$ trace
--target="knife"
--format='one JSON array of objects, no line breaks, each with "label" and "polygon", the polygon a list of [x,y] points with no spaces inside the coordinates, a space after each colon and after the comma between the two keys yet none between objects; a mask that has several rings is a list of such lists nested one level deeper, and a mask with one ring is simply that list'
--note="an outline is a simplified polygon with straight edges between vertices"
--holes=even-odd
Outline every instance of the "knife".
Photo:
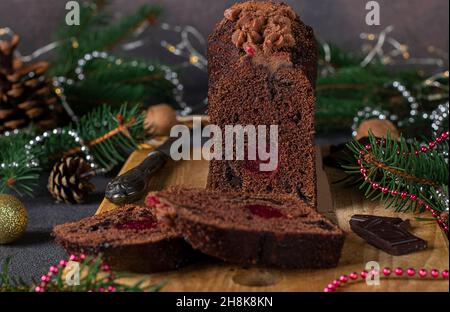
[{"label": "knife", "polygon": [[162,168],[170,157],[170,149],[173,142],[179,138],[174,137],[168,139],[160,146],[153,151],[149,153],[142,163],[132,169],[110,181],[106,186],[105,197],[111,202],[118,205],[121,205],[134,202],[142,198],[146,193],[150,177],[161,168]]}]

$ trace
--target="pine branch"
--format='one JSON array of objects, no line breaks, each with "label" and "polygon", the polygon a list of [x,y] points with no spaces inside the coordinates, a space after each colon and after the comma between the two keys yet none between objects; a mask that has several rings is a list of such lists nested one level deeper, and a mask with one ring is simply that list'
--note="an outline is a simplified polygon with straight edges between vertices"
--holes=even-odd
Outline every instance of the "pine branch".
[{"label": "pine branch", "polygon": [[[74,80],[75,84],[63,84],[65,95],[72,109],[79,117],[91,111],[93,107],[105,103],[118,107],[122,102],[150,105],[156,103],[166,102],[176,106],[172,91],[174,87],[166,78],[161,64],[137,59],[121,59],[117,62],[103,59],[88,60],[84,68],[84,79],[80,81],[75,70],[79,65],[78,61],[86,55],[95,51],[109,51],[133,33],[140,26],[145,22],[152,23],[162,14],[162,8],[158,5],[143,5],[133,13],[117,21],[113,20],[104,9],[106,1],[91,1],[82,7],[80,26],[73,26],[61,25],[57,33],[58,49],[58,58],[53,62],[49,72],[54,76],[62,76]],[[155,69],[149,72],[149,68]]]},{"label": "pine branch", "polygon": [[[154,285],[143,287],[143,280],[131,285],[127,285],[120,282],[120,280],[128,276],[121,274],[114,274],[103,269],[104,265],[104,261],[101,254],[96,257],[89,256],[84,260],[80,262],[80,281],[79,285],[68,286],[65,280],[65,274],[62,267],[57,274],[52,276],[48,283],[44,287],[44,292],[82,292],[95,291],[106,292],[110,291],[129,292],[144,292],[142,291],[157,292],[167,283],[163,282]],[[30,283],[26,283],[23,278],[12,276],[9,272],[9,268],[11,263],[12,257],[8,257],[2,261],[2,269],[0,273],[0,292],[27,292],[34,291],[37,286],[41,286],[41,283],[34,281]]]},{"label": "pine branch", "polygon": [[64,24],[61,25],[57,34],[57,40],[61,43],[58,49],[58,60],[53,63],[50,73],[56,76],[70,76],[77,65],[77,61],[87,53],[94,51],[104,51],[111,50],[116,44],[129,36],[137,27],[150,18],[154,19],[160,16],[162,12],[161,7],[156,5],[143,5],[133,13],[124,17],[116,23],[111,23],[111,17],[103,10],[97,10],[97,6],[90,3],[82,8],[80,15],[80,26],[68,26]]},{"label": "pine branch", "polygon": [[[118,108],[114,108],[107,105],[102,105],[94,109],[89,113],[82,117],[77,124],[69,126],[68,129],[74,129],[87,144],[95,160],[102,168],[109,169],[124,161],[129,154],[136,149],[138,142],[143,140],[145,135],[143,124],[143,115],[141,114],[139,106],[129,106],[125,104]],[[79,145],[72,138],[67,135],[53,135],[48,138],[45,144],[36,147],[31,151],[37,155],[41,155],[40,160],[44,167],[49,167],[53,161],[57,160],[64,155],[70,154],[79,153]],[[92,142],[119,128],[124,123],[128,123],[128,127],[122,131],[116,131],[115,135],[106,137],[93,145]],[[132,123],[127,122],[133,119]]]},{"label": "pine branch", "polygon": [[0,259],[1,266],[0,277],[0,292],[27,292],[31,291],[32,287],[24,282],[23,278],[14,276],[9,273],[9,268],[13,257],[9,256],[4,259]]},{"label": "pine branch", "polygon": [[[91,62],[85,66],[85,79],[72,85],[65,85],[65,91],[69,102],[78,115],[83,115],[88,112],[95,106],[101,103],[106,103],[113,106],[117,106],[124,102],[146,104],[166,102],[175,105],[172,91],[174,87],[165,77],[162,65],[156,62],[137,60],[120,59],[120,65],[104,60],[99,59]],[[149,71],[149,67],[154,69]]]},{"label": "pine branch", "polygon": [[447,211],[447,213],[449,208],[448,204],[443,197],[447,198],[448,201],[449,195],[449,190],[448,185],[443,185],[436,189],[432,189],[431,192],[431,196],[430,198],[426,198],[423,196],[420,198],[425,201],[431,206],[435,207],[435,210],[443,212]]},{"label": "pine branch", "polygon": [[[440,82],[442,86],[437,90],[423,84],[424,78],[420,71],[414,68],[400,71],[391,71],[387,65],[373,63],[363,69],[360,65],[362,58],[358,55],[344,52],[335,46],[330,45],[329,62],[325,58],[325,49],[320,44],[319,73],[316,89],[317,104],[316,111],[317,131],[322,134],[340,130],[348,131],[358,111],[366,107],[377,108],[388,111],[402,119],[408,116],[409,106],[405,99],[397,92],[385,86],[397,81],[405,85],[420,102],[420,111],[429,113],[435,109],[437,105],[448,99],[448,79],[444,79]],[[410,136],[415,136],[418,132],[427,131],[430,127],[429,123],[419,118],[413,127],[400,129]]]},{"label": "pine branch", "polygon": [[[80,119],[79,123],[67,127],[66,129],[74,129],[87,144],[95,160],[102,168],[109,169],[123,162],[130,153],[136,149],[138,142],[145,139],[145,131],[143,125],[143,117],[139,106],[130,107],[126,105],[115,108],[105,105],[101,105]],[[43,170],[48,168],[62,156],[68,153],[80,153],[79,143],[74,142],[73,138],[66,134],[50,134],[45,139],[41,139],[41,143],[36,145],[30,150],[31,156],[39,162],[39,167],[28,167],[30,160],[26,157],[25,146],[36,137],[37,133],[31,129],[8,137],[0,137],[0,162],[6,165],[0,172],[0,192],[15,192],[21,195],[32,195],[34,188],[38,182],[39,175]]]},{"label": "pine branch", "polygon": [[[357,66],[347,66],[340,68],[335,68],[336,72],[332,75],[318,78],[316,89],[317,102],[316,107],[316,118],[319,125],[318,132],[325,133],[337,130],[343,130],[343,127],[350,127],[356,114],[365,107],[377,107],[384,110],[387,110],[400,116],[405,115],[409,110],[408,106],[400,94],[386,88],[386,86],[394,81],[398,81],[406,85],[409,89],[414,90],[421,80],[421,78],[417,72],[393,73],[388,71],[385,66],[378,65],[374,65],[364,68]],[[391,104],[391,101],[398,98],[396,102]],[[338,115],[336,120],[334,115]]]},{"label": "pine branch", "polygon": [[76,63],[85,53],[90,52],[87,47],[84,43],[80,50],[80,40],[84,33],[96,28],[107,25],[110,18],[107,13],[97,6],[95,2],[87,1],[80,8],[80,25],[76,26],[68,26],[65,22],[61,22],[59,27],[55,34],[55,41],[60,43],[57,49],[58,59],[52,63],[49,73],[54,76],[63,76],[71,74],[76,67]]},{"label": "pine branch", "polygon": [[10,136],[0,138],[0,163],[4,164],[4,167],[0,171],[0,193],[4,193],[8,191],[13,191],[22,196],[32,194],[33,189],[37,184],[40,171],[40,168],[35,168],[28,166],[28,161],[23,147],[36,135],[36,131],[33,129],[29,129]]},{"label": "pine branch", "polygon": [[109,169],[124,161],[129,154],[137,148],[137,142],[143,140],[145,135],[143,124],[144,118],[138,106],[134,106],[130,108],[124,104],[118,111],[106,105],[102,105],[101,107],[83,117],[78,124],[77,129],[83,139],[87,141],[92,141],[99,138],[120,127],[123,122],[130,122],[130,120],[134,120],[125,131],[118,133],[91,146],[91,151],[95,159],[100,166],[104,168]]},{"label": "pine branch", "polygon": [[[340,48],[333,44],[329,44],[328,46],[330,50],[329,57],[330,55],[331,65],[332,67],[337,68],[359,66],[359,65],[363,59],[361,56],[355,55],[351,53],[346,53]],[[317,45],[319,48],[319,64],[323,66],[323,65],[327,64],[325,57],[326,53],[323,44],[317,41]]]},{"label": "pine branch", "polygon": [[[370,144],[365,146],[356,140],[347,145],[352,152],[355,160],[361,162],[361,165],[343,165],[347,172],[361,177],[361,170],[365,170],[367,179],[360,178],[361,184],[359,188],[365,191],[366,198],[373,200],[381,200],[386,206],[400,212],[419,209],[423,210],[423,206],[418,205],[418,200],[411,200],[410,194],[414,194],[428,201],[436,211],[443,211],[433,195],[440,187],[448,188],[448,165],[443,154],[436,150],[431,150],[425,153],[415,153],[421,149],[421,145],[416,141],[409,143],[402,136],[399,141],[392,139],[389,135],[381,141],[370,132],[369,137]],[[393,196],[391,191],[395,191],[399,194],[405,192],[406,196]],[[380,187],[374,188],[372,183],[377,183]],[[381,192],[381,188],[385,188],[390,192]]]}]

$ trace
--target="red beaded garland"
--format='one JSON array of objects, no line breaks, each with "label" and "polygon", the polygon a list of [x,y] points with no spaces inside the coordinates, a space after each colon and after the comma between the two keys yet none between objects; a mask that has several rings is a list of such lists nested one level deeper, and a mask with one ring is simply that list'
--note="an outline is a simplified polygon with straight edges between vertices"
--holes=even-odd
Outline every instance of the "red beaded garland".
[{"label": "red beaded garland", "polygon": [[[326,286],[323,290],[323,292],[334,292],[340,287],[344,286],[349,280],[357,280],[360,276],[362,280],[363,279],[367,278],[368,272],[364,270],[359,274],[355,272],[351,272],[347,275],[341,275],[339,279],[334,280]],[[422,268],[417,271],[418,275],[421,279],[425,278],[429,275],[434,279],[440,278],[439,270],[434,268],[429,271],[424,268]],[[414,268],[409,268],[405,270],[401,267],[397,267],[394,271],[395,275],[398,277],[402,276],[405,271],[406,271],[408,277],[414,278],[416,271]],[[392,270],[388,267],[384,267],[382,270],[384,276],[387,278],[391,276]],[[444,279],[448,279],[449,273],[447,269],[441,272],[441,277]]]},{"label": "red beaded garland", "polygon": [[367,277],[368,273],[368,272],[364,270],[365,271],[361,271],[360,276],[365,279]]},{"label": "red beaded garland", "polygon": [[[360,167],[360,172],[363,176],[366,181],[370,184],[373,189],[378,190],[378,189],[384,194],[390,194],[393,196],[399,196],[403,199],[407,198],[412,201],[418,200],[417,203],[419,207],[424,207],[426,211],[430,211],[437,222],[446,233],[448,233],[448,226],[447,222],[440,218],[439,212],[438,212],[433,209],[422,200],[421,200],[417,194],[410,194],[405,191],[400,192],[396,190],[390,190],[386,187],[382,186],[378,183],[371,180],[367,175],[368,169],[364,167],[363,159],[358,159],[358,163]],[[434,148],[436,144],[441,142],[449,137],[449,131],[447,131],[436,137],[435,141],[431,141],[428,145],[430,148]],[[367,144],[364,150],[360,150],[359,153],[363,157],[366,153],[366,151],[370,151],[372,148],[371,144]],[[420,149],[415,151],[415,155],[419,155],[421,152],[426,153],[429,149],[423,145]],[[380,144],[384,143],[380,140],[377,140],[376,143]]]},{"label": "red beaded garland", "polygon": [[335,287],[339,287],[341,284],[342,283],[338,280],[334,280],[332,283]]},{"label": "red beaded garland", "polygon": [[435,269],[432,269],[431,274],[432,277],[434,278],[438,278],[439,276],[439,270]]},{"label": "red beaded garland", "polygon": [[395,269],[395,273],[397,276],[401,276],[403,273],[403,269],[399,267]]},{"label": "red beaded garland", "polygon": [[408,268],[407,271],[407,275],[410,276],[410,277],[415,275],[415,269],[411,268]]},{"label": "red beaded garland", "polygon": [[419,276],[423,278],[427,276],[427,272],[428,273],[426,269],[422,268],[421,270],[420,268],[418,275],[419,273]]},{"label": "red beaded garland", "polygon": [[[58,265],[54,265],[50,266],[47,274],[41,276],[41,283],[34,288],[35,292],[45,292],[45,288],[50,282],[52,276],[60,271],[66,267],[69,261],[73,261],[77,262],[81,260],[82,261],[86,260],[86,255],[84,254],[77,255],[71,254],[68,260],[63,259],[58,262]],[[102,271],[109,273],[107,280],[111,282],[114,280],[114,275],[109,271],[111,270],[108,264],[104,263],[101,266]],[[101,287],[97,290],[93,289],[88,291],[91,292],[95,291],[102,292],[115,292],[117,288],[113,285],[108,285],[107,288]],[[90,261],[95,261],[95,257]]]},{"label": "red beaded garland", "polygon": [[355,272],[351,272],[349,275],[352,280],[356,280],[358,278],[358,274]]},{"label": "red beaded garland", "polygon": [[443,270],[445,271],[441,271],[443,272],[441,273],[443,278],[447,279],[449,277],[449,273],[448,270]]}]

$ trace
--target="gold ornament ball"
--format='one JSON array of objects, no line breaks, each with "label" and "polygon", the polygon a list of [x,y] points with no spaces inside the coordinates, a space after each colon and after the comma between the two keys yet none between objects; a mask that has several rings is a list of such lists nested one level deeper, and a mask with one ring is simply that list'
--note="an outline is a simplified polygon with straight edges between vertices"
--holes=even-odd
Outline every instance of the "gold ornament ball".
[{"label": "gold ornament ball", "polygon": [[26,209],[23,203],[15,197],[11,195],[4,194],[0,194],[0,244],[5,244],[10,243],[20,238],[26,230],[28,222],[28,214]]},{"label": "gold ornament ball", "polygon": [[362,122],[359,126],[357,130],[357,134],[355,138],[358,140],[364,137],[368,137],[369,128],[375,136],[379,138],[385,138],[389,131],[392,139],[399,139],[400,135],[398,130],[394,124],[388,120],[381,120],[376,118],[374,119],[369,119]]},{"label": "gold ornament ball", "polygon": [[147,110],[144,123],[144,127],[149,135],[158,136],[168,136],[172,127],[177,124],[178,124],[175,110],[169,105],[164,103],[152,106]]}]

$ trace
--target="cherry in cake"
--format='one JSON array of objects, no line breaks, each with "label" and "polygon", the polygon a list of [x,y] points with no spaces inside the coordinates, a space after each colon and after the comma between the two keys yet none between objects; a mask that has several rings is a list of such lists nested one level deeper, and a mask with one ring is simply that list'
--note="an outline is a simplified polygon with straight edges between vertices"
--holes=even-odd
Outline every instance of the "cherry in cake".
[{"label": "cherry in cake", "polygon": [[186,238],[187,242],[194,248],[208,255],[230,262],[242,264],[256,264],[288,268],[325,268],[337,266],[344,240],[344,234],[337,226],[319,214],[307,204],[289,197],[275,198],[268,195],[259,195],[177,187],[171,187],[162,191],[148,195],[147,201],[153,204],[156,209],[157,218],[162,222],[175,229]]},{"label": "cherry in cake", "polygon": [[128,205],[106,213],[86,218],[79,221],[56,226],[53,231],[57,243],[61,245],[70,253],[77,253],[94,254],[103,253],[105,259],[114,270],[147,273],[176,269],[191,259],[193,253],[192,249],[175,230],[161,225],[157,220],[150,208],[136,205]]},{"label": "cherry in cake", "polygon": [[300,199],[315,207],[317,198],[314,141],[314,113],[315,99],[314,94],[317,66],[317,52],[312,29],[303,23],[295,12],[286,4],[263,1],[250,1],[237,4],[225,11],[223,19],[217,24],[208,41],[209,98],[208,110],[212,124],[220,126],[223,132],[225,125],[278,125],[278,146],[279,156],[278,167],[272,172],[260,172],[258,161],[235,160],[211,160],[207,186],[211,189],[242,192],[284,194]]}]

